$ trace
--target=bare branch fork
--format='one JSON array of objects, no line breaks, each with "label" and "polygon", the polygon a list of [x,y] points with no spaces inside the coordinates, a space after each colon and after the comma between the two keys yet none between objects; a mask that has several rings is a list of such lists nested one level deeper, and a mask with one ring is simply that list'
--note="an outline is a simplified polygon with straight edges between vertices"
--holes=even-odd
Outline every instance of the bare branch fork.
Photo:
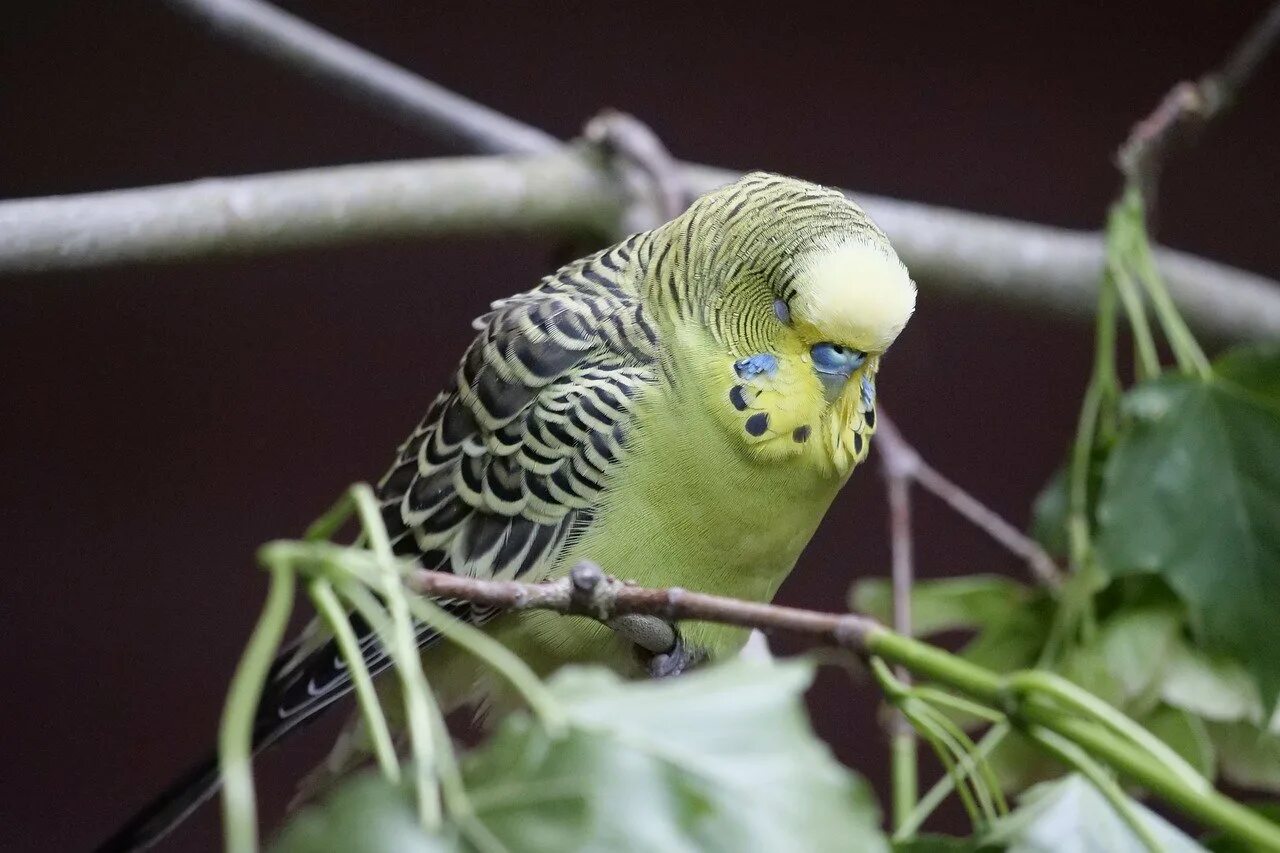
[{"label": "bare branch fork", "polygon": [[1167,154],[1178,144],[1190,141],[1218,116],[1231,107],[1280,39],[1280,1],[1273,4],[1235,48],[1222,66],[1194,81],[1183,81],[1174,86],[1151,113],[1136,123],[1129,137],[1117,153],[1117,163],[1124,174],[1139,185],[1147,211],[1155,211],[1159,179]]},{"label": "bare branch fork", "polygon": [[[894,422],[881,410],[878,415],[875,446],[882,455],[885,478],[891,489],[896,481],[917,484],[940,499],[958,514],[983,531],[1008,551],[1021,558],[1038,581],[1051,589],[1060,587],[1063,579],[1061,571],[1053,559],[1035,540],[1024,534],[957,484],[948,479],[929,464],[904,438]],[[910,528],[908,521],[905,526],[908,536]],[[904,559],[910,564],[909,552]],[[902,536],[894,527],[895,536]],[[895,544],[895,556],[899,550]]]}]

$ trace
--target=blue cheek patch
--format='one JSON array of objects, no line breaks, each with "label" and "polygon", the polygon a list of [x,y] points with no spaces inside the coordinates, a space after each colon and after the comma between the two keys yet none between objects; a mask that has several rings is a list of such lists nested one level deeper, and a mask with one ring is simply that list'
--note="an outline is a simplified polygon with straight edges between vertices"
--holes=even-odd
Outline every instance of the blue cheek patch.
[{"label": "blue cheek patch", "polygon": [[861,379],[861,398],[864,411],[869,411],[873,409],[875,404],[876,394],[874,382],[870,376],[863,375]]},{"label": "blue cheek patch", "polygon": [[778,360],[773,354],[761,353],[746,357],[735,362],[734,368],[738,376],[742,379],[747,380],[761,375],[772,376],[778,371]]}]

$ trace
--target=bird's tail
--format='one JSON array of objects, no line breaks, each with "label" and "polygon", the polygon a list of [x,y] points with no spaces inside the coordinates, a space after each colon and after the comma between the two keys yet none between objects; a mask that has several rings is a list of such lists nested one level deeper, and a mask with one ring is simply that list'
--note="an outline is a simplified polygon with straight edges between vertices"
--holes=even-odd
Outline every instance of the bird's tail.
[{"label": "bird's tail", "polygon": [[[257,711],[253,731],[253,752],[257,754],[316,716],[351,689],[346,667],[334,641],[329,638],[312,647],[305,637],[278,657],[267,678],[267,685]],[[221,777],[217,755],[211,755],[174,782],[159,796],[134,816],[96,849],[94,853],[130,853],[152,847],[220,789]],[[380,672],[390,662],[376,644],[362,643],[372,673]],[[356,616],[351,616],[352,626],[359,636],[368,636],[367,626]]]},{"label": "bird's tail", "polygon": [[150,847],[180,823],[219,789],[221,781],[217,756],[210,756],[174,782],[159,796],[95,849],[95,853],[128,853]]}]

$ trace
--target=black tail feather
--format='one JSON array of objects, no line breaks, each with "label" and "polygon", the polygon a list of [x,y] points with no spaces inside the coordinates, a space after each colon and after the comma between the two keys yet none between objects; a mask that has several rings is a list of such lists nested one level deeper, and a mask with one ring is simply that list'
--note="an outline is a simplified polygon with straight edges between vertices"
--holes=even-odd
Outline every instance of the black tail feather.
[{"label": "black tail feather", "polygon": [[174,782],[159,796],[95,849],[95,853],[129,853],[149,847],[157,842],[218,790],[221,781],[217,757],[210,756]]}]

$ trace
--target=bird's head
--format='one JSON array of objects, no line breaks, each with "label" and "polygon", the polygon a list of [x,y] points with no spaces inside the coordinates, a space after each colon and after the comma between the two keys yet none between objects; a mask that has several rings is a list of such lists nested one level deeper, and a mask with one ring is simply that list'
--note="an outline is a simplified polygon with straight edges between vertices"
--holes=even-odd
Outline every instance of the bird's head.
[{"label": "bird's head", "polygon": [[803,348],[827,387],[856,370],[864,362],[878,359],[903,330],[915,307],[916,287],[885,236],[859,206],[839,192],[807,182],[756,171],[722,189],[698,199],[685,214],[667,226],[679,261],[687,270],[688,300],[701,324],[723,345],[738,356]]},{"label": "bird's head", "polygon": [[821,443],[841,469],[864,455],[864,433],[873,425],[874,379],[882,355],[900,334],[914,310],[917,289],[885,236],[856,204],[837,191],[790,178],[756,172],[697,200],[686,213],[664,227],[647,280],[651,302],[686,342],[677,368],[688,366],[696,381],[708,381],[729,427],[742,430],[750,444],[765,453],[793,455]]}]

